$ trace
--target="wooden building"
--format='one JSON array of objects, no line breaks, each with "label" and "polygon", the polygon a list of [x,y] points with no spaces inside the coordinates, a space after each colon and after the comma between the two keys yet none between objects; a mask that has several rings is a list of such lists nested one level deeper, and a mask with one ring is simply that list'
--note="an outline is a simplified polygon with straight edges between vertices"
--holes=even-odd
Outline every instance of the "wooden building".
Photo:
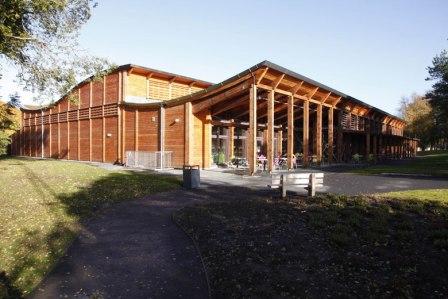
[{"label": "wooden building", "polygon": [[256,172],[257,156],[260,152],[266,154],[268,171],[273,169],[274,157],[284,155],[288,157],[288,168],[292,167],[295,153],[301,154],[303,166],[307,166],[310,161],[331,163],[349,161],[355,153],[367,158],[400,158],[415,155],[418,141],[403,136],[404,121],[379,109],[306,77],[269,62],[264,61],[220,83],[215,84],[183,76],[134,65],[123,65],[99,80],[88,79],[80,83],[67,95],[49,107],[26,107],[22,109],[22,128],[13,138],[11,149],[13,155],[115,163],[125,163],[127,152],[171,152],[171,165],[176,168],[186,164],[209,168],[218,154],[229,160],[235,157],[244,157],[248,161],[250,173]]}]

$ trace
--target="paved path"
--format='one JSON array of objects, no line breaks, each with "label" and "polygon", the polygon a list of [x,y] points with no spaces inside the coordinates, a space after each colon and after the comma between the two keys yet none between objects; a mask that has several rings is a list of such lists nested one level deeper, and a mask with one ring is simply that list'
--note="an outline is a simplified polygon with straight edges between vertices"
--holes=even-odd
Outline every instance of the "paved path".
[{"label": "paved path", "polygon": [[[145,199],[117,204],[103,212],[97,217],[85,224],[85,229],[71,247],[66,255],[32,295],[33,298],[55,298],[60,297],[85,298],[97,293],[106,298],[208,298],[208,291],[205,277],[200,259],[191,241],[171,220],[172,212],[184,206],[207,201],[245,199],[273,194],[266,187],[269,181],[269,176],[247,177],[213,171],[203,171],[202,175],[203,187],[199,190],[192,192],[180,190],[158,194]],[[391,191],[406,189],[437,188],[448,188],[448,180],[425,178],[382,176],[368,176],[338,173],[325,173],[326,192],[353,194]],[[298,193],[306,191],[297,188]]]},{"label": "paved path", "polygon": [[195,201],[191,194],[176,191],[155,195],[147,199],[117,204],[86,224],[83,232],[70,248],[67,254],[33,294],[32,298],[87,298],[94,294],[100,294],[105,298],[208,298],[208,291],[202,265],[199,257],[191,241],[171,220],[171,213],[186,203]]},{"label": "paved path", "polygon": [[[320,192],[340,193],[350,195],[384,192],[417,189],[448,188],[448,178],[435,178],[424,176],[381,175],[364,175],[336,172],[325,172],[324,184],[325,186]],[[270,184],[270,175],[262,175],[253,177],[247,176],[241,176],[215,171],[203,171],[203,181],[213,184],[237,186],[244,186],[252,189],[265,190],[267,185]],[[299,194],[306,194],[305,189],[296,188],[291,189]],[[306,172],[323,172],[318,170],[306,170]],[[296,170],[299,172],[305,172],[302,170]]]}]

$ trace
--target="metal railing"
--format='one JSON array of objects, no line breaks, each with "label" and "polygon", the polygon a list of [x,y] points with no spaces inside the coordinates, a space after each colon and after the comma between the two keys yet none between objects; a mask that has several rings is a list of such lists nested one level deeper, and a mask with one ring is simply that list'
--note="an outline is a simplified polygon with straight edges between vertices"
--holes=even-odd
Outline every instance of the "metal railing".
[{"label": "metal railing", "polygon": [[126,160],[125,165],[129,167],[133,167],[149,169],[167,169],[172,168],[172,151],[162,151],[164,152],[158,151],[154,152],[134,151],[126,151]]}]

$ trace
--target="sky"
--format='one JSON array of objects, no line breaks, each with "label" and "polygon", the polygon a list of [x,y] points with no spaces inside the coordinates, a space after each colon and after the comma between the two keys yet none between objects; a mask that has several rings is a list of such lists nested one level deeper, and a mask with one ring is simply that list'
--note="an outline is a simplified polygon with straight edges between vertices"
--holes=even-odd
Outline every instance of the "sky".
[{"label": "sky", "polygon": [[[448,0],[388,0],[292,1],[282,0],[236,1],[232,0],[220,1],[140,1],[98,0],[98,6],[94,9],[92,18],[81,31],[80,42],[91,54],[107,58],[118,65],[131,63],[218,83],[264,60],[268,60],[322,83],[393,114],[397,114],[401,98],[415,92],[423,94],[431,88],[431,82],[425,81],[427,74],[426,67],[430,65],[433,57],[448,47]],[[23,93],[21,87],[14,83],[14,69],[9,69],[0,82],[2,95],[20,92],[24,103],[31,103],[29,94]]]}]

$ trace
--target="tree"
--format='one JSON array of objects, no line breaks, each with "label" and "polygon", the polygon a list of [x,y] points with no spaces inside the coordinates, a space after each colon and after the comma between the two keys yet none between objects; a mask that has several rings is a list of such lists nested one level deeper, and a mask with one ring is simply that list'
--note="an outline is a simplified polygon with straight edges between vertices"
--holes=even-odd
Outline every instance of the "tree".
[{"label": "tree", "polygon": [[90,56],[79,46],[78,39],[80,28],[90,19],[92,10],[97,4],[89,0],[9,0],[0,2],[0,73],[5,62],[11,64],[17,68],[19,82],[23,83],[25,89],[34,92],[43,100],[54,99],[66,94],[76,83],[80,77],[85,77],[95,74],[101,75],[102,70],[111,66],[106,60]]},{"label": "tree", "polygon": [[17,107],[20,100],[17,94],[11,97],[10,102],[6,103],[0,101],[0,155],[3,155],[7,153],[7,148],[10,143],[10,138],[20,127],[20,111]]},{"label": "tree", "polygon": [[436,122],[436,127],[440,138],[447,140],[448,138],[448,52],[444,49],[440,54],[433,58],[432,65],[427,68],[429,75],[428,80],[436,82],[432,86],[432,90],[425,95],[429,100],[433,109]]},{"label": "tree", "polygon": [[427,147],[433,145],[437,138],[435,134],[435,121],[432,107],[428,100],[422,96],[414,93],[409,97],[402,98],[400,109],[401,117],[408,123],[404,132],[412,137],[419,138],[421,146],[423,150]]}]

